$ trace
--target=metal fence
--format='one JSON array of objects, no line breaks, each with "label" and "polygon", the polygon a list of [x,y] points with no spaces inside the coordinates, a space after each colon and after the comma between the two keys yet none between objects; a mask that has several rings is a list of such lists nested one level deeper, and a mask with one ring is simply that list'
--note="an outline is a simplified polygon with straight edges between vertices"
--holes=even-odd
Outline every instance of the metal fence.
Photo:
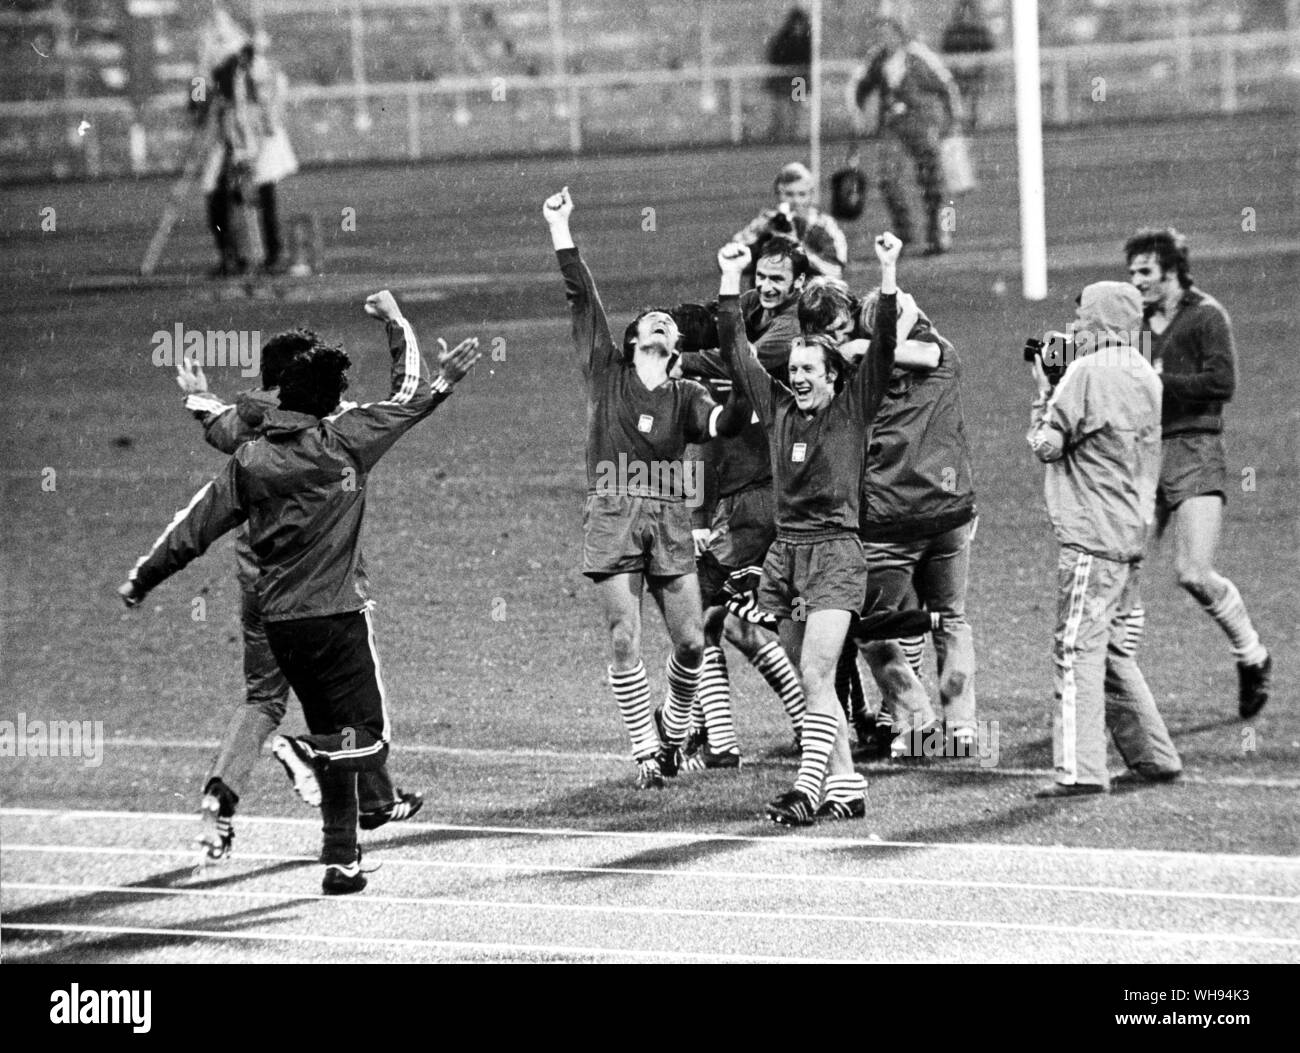
[{"label": "metal fence", "polygon": [[[760,65],[695,66],[689,68],[527,76],[464,76],[398,83],[299,84],[292,89],[288,121],[294,148],[305,164],[547,153],[586,153],[764,141],[770,130],[775,106],[789,104],[770,93],[775,76],[803,73]],[[1300,70],[1300,31],[1192,37],[1124,44],[1049,48],[1042,51],[1044,123],[1054,125],[1294,107]],[[95,177],[176,171],[190,133],[181,98],[157,95],[138,109],[122,97],[0,103],[0,176],[11,179]],[[951,68],[979,83],[979,129],[1009,128],[1014,123],[1011,51],[998,51],[979,56],[949,56]],[[853,135],[853,113],[845,97],[858,63],[834,59],[823,64],[823,136],[831,140]]]}]

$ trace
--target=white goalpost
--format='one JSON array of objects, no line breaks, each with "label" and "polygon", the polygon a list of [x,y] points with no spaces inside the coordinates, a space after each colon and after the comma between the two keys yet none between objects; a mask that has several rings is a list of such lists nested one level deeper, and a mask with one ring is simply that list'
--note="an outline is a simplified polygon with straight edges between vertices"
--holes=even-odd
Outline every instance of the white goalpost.
[{"label": "white goalpost", "polygon": [[1047,275],[1041,109],[1040,67],[1037,0],[1013,0],[1013,50],[1015,81],[1020,231],[1022,268],[1022,294],[1026,300],[1044,300],[1047,295]]},{"label": "white goalpost", "polygon": [[[1012,16],[1018,168],[1020,242],[1022,269],[1022,296],[1028,300],[1044,300],[1047,295],[1046,235],[1042,137],[1041,86],[1037,0],[1011,0]],[[810,0],[811,38],[809,152],[814,185],[820,190],[821,166],[822,32],[822,0]],[[886,0],[882,0],[880,14],[887,14],[891,6]]]},{"label": "white goalpost", "polygon": [[810,82],[809,146],[810,166],[815,194],[820,194],[821,178],[821,155],[822,43],[822,0],[811,0],[810,22],[811,26],[811,57],[809,74]]}]

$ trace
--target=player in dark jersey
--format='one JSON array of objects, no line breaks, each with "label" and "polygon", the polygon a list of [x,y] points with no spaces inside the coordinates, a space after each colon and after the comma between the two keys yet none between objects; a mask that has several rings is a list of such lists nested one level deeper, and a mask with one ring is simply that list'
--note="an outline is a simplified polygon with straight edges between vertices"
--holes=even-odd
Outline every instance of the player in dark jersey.
[{"label": "player in dark jersey", "polygon": [[[636,317],[623,350],[614,342],[594,280],[574,244],[568,225],[574,205],[567,188],[545,201],[543,211],[562,272],[572,323],[572,335],[587,380],[587,495],[584,512],[583,573],[596,583],[611,639],[613,661],[608,674],[638,766],[638,786],[662,789],[664,776],[676,775],[697,689],[703,649],[702,615],[688,502],[698,495],[698,470],[683,459],[687,443],[707,441],[718,433],[722,410],[698,382],[670,379],[679,338],[678,326],[668,310],[647,309]],[[640,652],[642,595],[647,586],[664,618],[674,648],[667,664],[669,690],[662,711],[662,742],[652,714],[649,683]]]},{"label": "player in dark jersey", "polygon": [[[895,641],[882,636],[871,641],[856,631],[849,634],[858,638],[846,645],[837,670],[837,692],[857,735],[859,751],[867,756],[904,756],[913,738],[913,729],[936,723],[921,677],[924,636],[916,635]],[[799,319],[805,334],[824,333],[835,339],[842,354],[853,363],[868,350],[874,330],[874,308],[878,298],[878,288],[860,299],[841,281],[819,277],[809,282],[800,298]],[[923,376],[940,365],[940,349],[910,294],[899,292],[895,360],[891,383],[912,384],[908,377]],[[859,680],[857,665],[859,646],[866,650],[888,646],[892,657],[906,660],[889,664],[885,681],[876,676],[884,697],[878,714],[868,714],[866,697]],[[896,594],[887,595],[872,589],[862,618],[878,619],[898,611],[901,598]],[[868,469],[864,471],[863,510],[867,507],[866,477],[870,474],[870,437],[868,433]]]},{"label": "player in dark jersey", "polygon": [[719,336],[733,379],[767,428],[777,503],[777,535],[764,564],[759,604],[776,616],[785,649],[800,666],[806,702],[799,771],[793,788],[767,805],[768,817],[780,824],[809,825],[819,818],[862,817],[865,813],[865,780],[854,771],[849,753],[847,724],[833,688],[835,671],[852,617],[864,604],[868,568],[857,532],[860,483],[865,453],[863,437],[883,397],[894,360],[896,311],[896,263],[902,242],[887,232],[875,241],[882,272],[878,338],[856,372],[851,375],[832,339],[822,336],[803,338],[791,347],[788,386],[774,380],[748,352],[739,313],[740,277],[749,261],[749,250],[733,243],[720,250]]},{"label": "player in dark jersey", "polygon": [[[796,739],[800,736],[805,707],[800,680],[773,631],[734,612],[746,602],[737,584],[747,569],[760,567],[775,536],[775,513],[771,466],[766,431],[754,416],[735,437],[721,437],[699,450],[705,467],[708,496],[717,498],[696,510],[694,534],[699,578],[705,607],[704,624],[705,648],[694,722],[702,722],[701,748],[690,752],[683,765],[688,769],[737,767],[741,758],[733,720],[727,667],[722,645],[724,636],[760,673],[777,694],[791,720]],[[740,307],[745,333],[761,363],[775,379],[785,379],[791,342],[799,335],[797,312],[799,294],[811,270],[803,248],[791,238],[778,237],[767,240],[756,264],[756,287],[740,296]],[[704,351],[682,353],[682,375],[699,379],[719,402],[727,397],[733,385],[716,342],[716,326]]]},{"label": "player in dark jersey", "polygon": [[[1196,599],[1230,639],[1239,674],[1239,715],[1252,718],[1269,699],[1272,659],[1256,633],[1237,586],[1213,567],[1227,489],[1222,413],[1224,404],[1235,394],[1236,356],[1230,319],[1222,306],[1192,283],[1187,239],[1173,228],[1139,230],[1124,246],[1130,281],[1142,293],[1145,307],[1144,328],[1150,332],[1152,361],[1161,375],[1163,386],[1162,435],[1163,452],[1156,508],[1159,531],[1172,525],[1175,566],[1180,586]],[[1144,614],[1139,607],[1133,611],[1139,633]]]}]

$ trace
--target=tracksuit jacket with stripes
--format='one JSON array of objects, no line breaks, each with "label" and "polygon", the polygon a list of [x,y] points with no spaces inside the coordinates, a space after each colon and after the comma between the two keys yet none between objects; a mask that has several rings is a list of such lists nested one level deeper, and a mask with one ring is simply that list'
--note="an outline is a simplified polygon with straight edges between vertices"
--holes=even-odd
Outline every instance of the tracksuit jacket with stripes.
[{"label": "tracksuit jacket with stripes", "polygon": [[383,401],[347,408],[325,418],[268,407],[259,437],[240,446],[221,473],[203,487],[176,517],[129,575],[140,593],[146,593],[203,553],[215,540],[247,520],[250,544],[260,570],[255,586],[265,621],[276,622],[363,610],[368,600],[359,544],[368,474],[401,435],[430,414],[448,396],[452,387],[440,376],[431,381],[410,325],[404,319],[386,324],[392,358],[391,395]]}]

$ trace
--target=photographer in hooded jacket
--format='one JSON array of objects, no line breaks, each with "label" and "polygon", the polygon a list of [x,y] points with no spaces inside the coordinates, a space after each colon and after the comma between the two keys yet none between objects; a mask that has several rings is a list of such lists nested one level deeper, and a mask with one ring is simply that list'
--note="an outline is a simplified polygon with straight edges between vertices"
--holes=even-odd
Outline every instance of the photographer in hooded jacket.
[{"label": "photographer in hooded jacket", "polygon": [[1137,573],[1154,516],[1161,455],[1161,382],[1153,366],[1132,343],[1132,334],[1141,329],[1141,295],[1123,282],[1100,282],[1083,289],[1064,356],[1069,362],[1054,385],[1046,374],[1040,351],[1030,356],[1038,391],[1027,439],[1036,457],[1047,464],[1045,491],[1048,513],[1060,546],[1054,656],[1055,711],[1053,725],[1054,781],[1035,795],[1042,798],[1071,798],[1108,791],[1105,732],[1109,729],[1129,770],[1122,781],[1167,783],[1180,775],[1182,764],[1134,656],[1142,622]]}]

